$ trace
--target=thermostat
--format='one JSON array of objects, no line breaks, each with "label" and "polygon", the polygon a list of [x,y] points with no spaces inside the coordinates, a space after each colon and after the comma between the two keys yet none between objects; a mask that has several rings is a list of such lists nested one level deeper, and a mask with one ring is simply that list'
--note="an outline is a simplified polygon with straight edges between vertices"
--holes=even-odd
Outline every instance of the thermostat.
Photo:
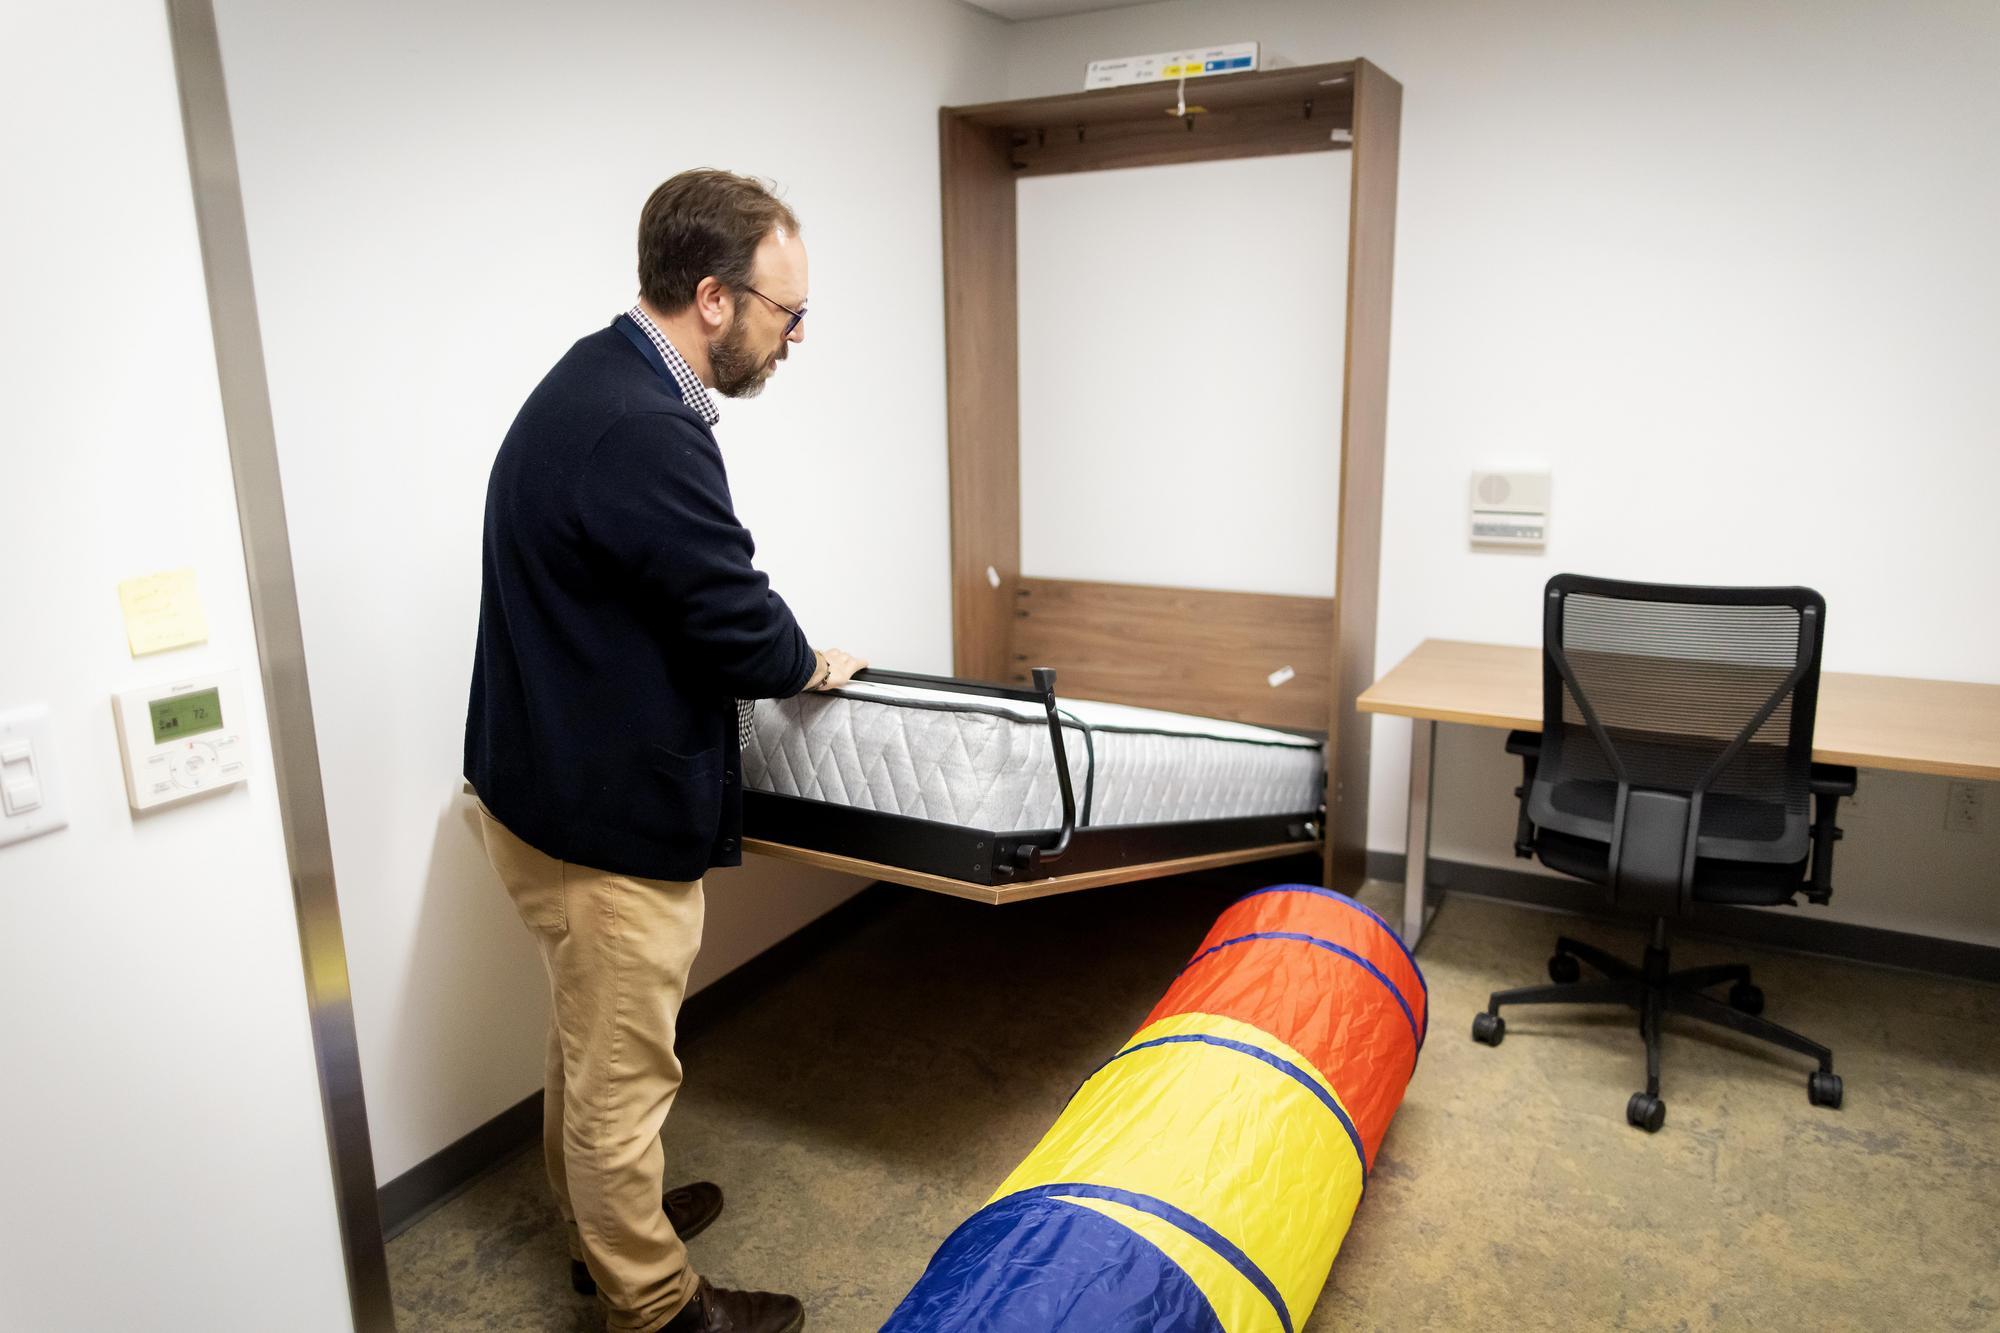
[{"label": "thermostat", "polygon": [[135,810],[146,810],[242,782],[247,778],[247,747],[242,738],[243,708],[238,674],[232,670],[176,680],[154,687],[129,690],[112,696],[130,806]]}]

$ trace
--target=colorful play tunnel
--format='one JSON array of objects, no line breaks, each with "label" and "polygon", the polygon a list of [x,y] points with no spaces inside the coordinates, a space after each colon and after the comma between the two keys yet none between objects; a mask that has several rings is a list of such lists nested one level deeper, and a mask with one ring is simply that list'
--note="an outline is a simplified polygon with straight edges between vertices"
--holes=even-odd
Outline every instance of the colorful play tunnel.
[{"label": "colorful play tunnel", "polygon": [[1427,1026],[1427,992],[1413,958],[1383,919],[1343,894],[1312,886],[1286,885],[1253,892],[1226,910],[1137,1034],[1082,1085],[1049,1132],[983,1208],[951,1234],[884,1328],[884,1333],[1244,1333],[1298,1330],[1317,1299],[1364,1191],[1367,1174],[1415,1065]]}]

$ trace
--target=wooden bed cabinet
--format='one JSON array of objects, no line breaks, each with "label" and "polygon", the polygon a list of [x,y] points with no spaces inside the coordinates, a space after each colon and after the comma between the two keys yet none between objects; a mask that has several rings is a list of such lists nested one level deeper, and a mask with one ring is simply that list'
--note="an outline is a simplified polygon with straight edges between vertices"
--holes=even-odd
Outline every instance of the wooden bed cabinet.
[{"label": "wooden bed cabinet", "polygon": [[[1354,702],[1373,679],[1401,96],[1401,85],[1371,63],[1355,61],[1204,78],[1186,86],[1191,115],[1175,116],[1175,88],[1162,83],[940,110],[955,676],[1025,684],[1032,666],[1056,667],[1062,693],[1327,734],[1328,781],[1324,873],[1327,885],[1350,890],[1364,878],[1371,723]],[[1303,152],[1352,152],[1341,439],[1326,442],[1341,456],[1336,587],[1327,599],[1024,578],[1021,574],[1015,187],[1020,176]],[[1295,673],[1281,688],[1267,680],[1282,665]]]}]

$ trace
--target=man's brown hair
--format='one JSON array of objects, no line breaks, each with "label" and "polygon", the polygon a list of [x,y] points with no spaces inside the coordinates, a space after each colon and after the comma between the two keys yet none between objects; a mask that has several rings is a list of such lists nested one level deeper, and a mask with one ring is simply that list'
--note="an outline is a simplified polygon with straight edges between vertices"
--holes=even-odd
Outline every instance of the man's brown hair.
[{"label": "man's brown hair", "polygon": [[638,239],[638,272],[642,297],[663,314],[674,314],[691,303],[701,279],[710,276],[738,291],[751,285],[755,248],[776,227],[797,235],[800,226],[791,210],[760,180],[716,169],[695,169],[678,174],[655,189],[642,210]]}]

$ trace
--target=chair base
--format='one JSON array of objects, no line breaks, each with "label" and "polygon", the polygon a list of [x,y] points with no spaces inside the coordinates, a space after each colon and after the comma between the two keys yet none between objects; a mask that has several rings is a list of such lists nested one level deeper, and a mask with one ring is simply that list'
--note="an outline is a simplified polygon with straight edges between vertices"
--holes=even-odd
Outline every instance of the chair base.
[{"label": "chair base", "polygon": [[[1633,1095],[1627,1106],[1628,1123],[1654,1133],[1664,1124],[1665,1105],[1660,1096],[1661,1032],[1663,1015],[1672,1011],[1812,1057],[1819,1066],[1807,1079],[1810,1102],[1838,1109],[1844,1092],[1829,1049],[1761,1017],[1764,993],[1753,984],[1747,964],[1723,964],[1671,971],[1666,921],[1657,919],[1642,963],[1636,966],[1585,943],[1560,937],[1548,965],[1553,984],[1493,992],[1487,1010],[1474,1018],[1473,1038],[1496,1047],[1505,1035],[1504,1005],[1543,1004],[1622,1005],[1637,1011],[1647,1057],[1647,1088]],[[1731,986],[1727,1004],[1703,992],[1726,982]],[[1580,963],[1603,975],[1604,980],[1580,981]]]}]

